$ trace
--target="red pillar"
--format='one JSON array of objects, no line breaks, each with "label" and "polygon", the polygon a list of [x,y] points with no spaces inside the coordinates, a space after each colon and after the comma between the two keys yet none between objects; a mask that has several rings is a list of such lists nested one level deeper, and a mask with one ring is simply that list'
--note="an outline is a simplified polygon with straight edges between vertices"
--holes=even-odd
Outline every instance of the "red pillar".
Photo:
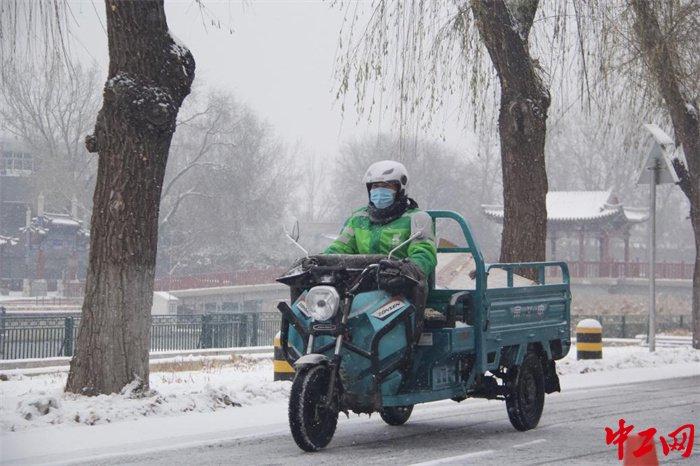
[{"label": "red pillar", "polygon": [[44,278],[45,268],[45,258],[44,251],[40,248],[37,254],[36,265],[36,278],[38,279],[42,279]]},{"label": "red pillar", "polygon": [[585,266],[585,242],[584,231],[582,228],[579,232],[579,253],[578,257],[579,267],[579,277],[586,277]]},{"label": "red pillar", "polygon": [[625,276],[626,278],[629,274],[629,248],[630,234],[628,228],[624,233],[624,269]]},{"label": "red pillar", "polygon": [[550,259],[548,260],[557,260],[557,256],[556,247],[557,237],[556,235],[553,231],[550,236]]},{"label": "red pillar", "polygon": [[607,232],[604,231],[599,234],[599,276],[610,276],[610,268],[609,241],[609,237]]}]

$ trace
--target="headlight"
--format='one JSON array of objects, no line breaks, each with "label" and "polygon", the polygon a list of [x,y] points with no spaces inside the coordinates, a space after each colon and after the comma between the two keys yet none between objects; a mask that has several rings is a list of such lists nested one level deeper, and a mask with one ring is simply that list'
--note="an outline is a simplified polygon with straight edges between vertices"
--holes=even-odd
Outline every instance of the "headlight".
[{"label": "headlight", "polygon": [[340,299],[338,292],[334,287],[328,286],[317,286],[310,289],[305,298],[308,313],[311,318],[316,321],[324,321],[333,317],[338,310]]}]

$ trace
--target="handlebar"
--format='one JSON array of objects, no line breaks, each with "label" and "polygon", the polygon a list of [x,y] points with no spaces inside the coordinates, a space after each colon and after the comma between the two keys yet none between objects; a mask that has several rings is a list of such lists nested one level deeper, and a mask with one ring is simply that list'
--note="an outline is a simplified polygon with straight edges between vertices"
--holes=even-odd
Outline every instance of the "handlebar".
[{"label": "handlebar", "polygon": [[351,287],[348,289],[347,294],[354,295],[357,290],[366,276],[371,270],[375,268],[379,269],[379,264],[371,264],[365,268],[358,276],[355,280]]}]

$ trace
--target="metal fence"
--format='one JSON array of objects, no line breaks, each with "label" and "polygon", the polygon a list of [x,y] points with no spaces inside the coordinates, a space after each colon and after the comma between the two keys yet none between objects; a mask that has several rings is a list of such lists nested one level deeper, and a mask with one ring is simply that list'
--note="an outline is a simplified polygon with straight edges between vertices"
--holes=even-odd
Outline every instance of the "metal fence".
[{"label": "metal fence", "polygon": [[[570,276],[574,278],[648,278],[648,263],[636,261],[629,262],[619,261],[577,261],[573,260],[568,262]],[[676,262],[657,262],[655,268],[656,279],[692,279],[694,267],[694,263]],[[558,269],[552,268],[548,270],[548,276],[559,276]]]},{"label": "metal fence", "polygon": [[[155,351],[182,350],[208,348],[220,348],[271,345],[274,337],[280,326],[280,315],[276,312],[262,313],[186,315],[174,316],[152,316],[150,350]],[[80,318],[73,316],[55,316],[19,317],[0,314],[0,359],[44,358],[62,356],[72,356]],[[584,318],[594,318],[602,324],[604,337],[631,338],[638,334],[647,334],[648,318],[644,315],[571,315],[572,336],[577,323]],[[671,316],[657,316],[657,330],[661,332],[683,329],[691,330],[691,316],[675,315]]]},{"label": "metal fence", "polygon": [[[279,329],[280,315],[275,312],[267,313],[183,315],[177,316],[152,316],[150,346],[151,351],[160,351],[271,345],[275,334]],[[0,315],[0,359],[45,358],[63,356],[72,356],[75,345],[80,318],[73,316],[60,316],[20,317]]]},{"label": "metal fence", "polygon": [[[572,336],[574,335],[576,324],[583,319],[590,318],[598,320],[601,323],[603,331],[603,337],[614,338],[633,338],[637,335],[642,334],[647,334],[648,330],[648,315],[571,315]],[[664,332],[682,330],[691,330],[692,318],[690,315],[657,315],[656,320],[657,332]]]}]

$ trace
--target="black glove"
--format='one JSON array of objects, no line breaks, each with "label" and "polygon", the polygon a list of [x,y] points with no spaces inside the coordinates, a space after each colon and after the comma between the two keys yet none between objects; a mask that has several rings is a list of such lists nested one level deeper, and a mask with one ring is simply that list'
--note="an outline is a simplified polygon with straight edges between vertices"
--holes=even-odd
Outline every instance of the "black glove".
[{"label": "black glove", "polygon": [[313,256],[308,257],[304,257],[299,259],[292,264],[292,269],[301,266],[302,270],[306,271],[310,268],[318,265],[318,259]]},{"label": "black glove", "polygon": [[303,270],[307,270],[312,267],[317,266],[319,265],[319,261],[316,257],[312,256],[308,257],[305,257],[301,259],[301,263]]},{"label": "black glove", "polygon": [[378,284],[380,288],[390,293],[397,293],[405,291],[409,288],[421,282],[424,278],[423,273],[417,265],[408,259],[398,260],[385,259],[379,262],[379,271]]}]

